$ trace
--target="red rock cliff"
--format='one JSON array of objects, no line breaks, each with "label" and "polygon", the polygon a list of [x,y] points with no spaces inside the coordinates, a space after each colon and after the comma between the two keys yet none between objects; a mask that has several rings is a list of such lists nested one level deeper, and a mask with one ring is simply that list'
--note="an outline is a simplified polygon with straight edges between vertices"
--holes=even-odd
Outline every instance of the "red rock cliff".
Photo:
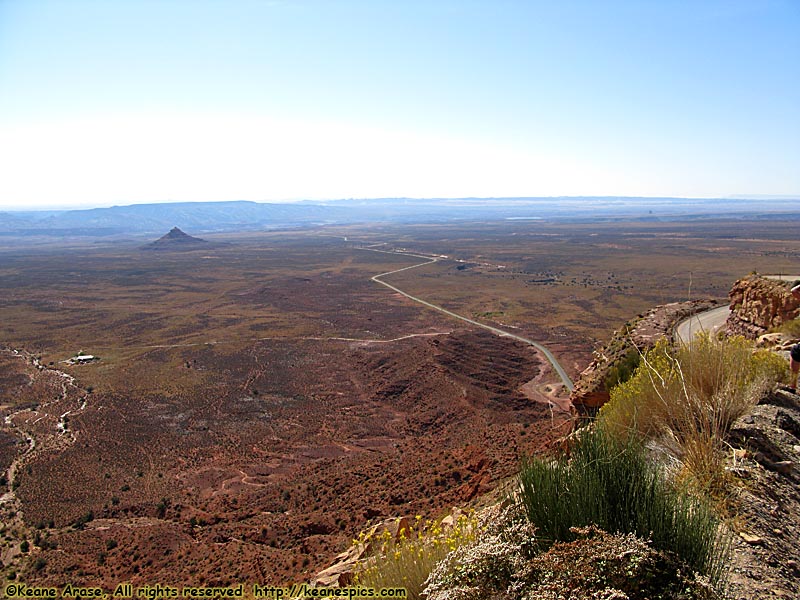
[{"label": "red rock cliff", "polygon": [[800,303],[789,290],[792,284],[755,275],[751,275],[737,281],[729,293],[731,314],[727,321],[726,330],[729,335],[742,335],[750,339],[755,339],[770,329],[780,326],[784,322],[797,318],[800,307]]}]

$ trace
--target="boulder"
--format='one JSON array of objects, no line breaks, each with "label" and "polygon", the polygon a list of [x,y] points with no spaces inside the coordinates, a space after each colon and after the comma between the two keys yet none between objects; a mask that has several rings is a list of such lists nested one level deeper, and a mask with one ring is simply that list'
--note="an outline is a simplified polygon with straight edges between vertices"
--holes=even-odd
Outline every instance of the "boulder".
[{"label": "boulder", "polygon": [[336,556],[331,566],[318,573],[311,583],[317,587],[345,587],[351,585],[353,580],[353,573],[356,565],[365,557],[369,550],[369,544],[361,543],[352,546],[346,551]]}]

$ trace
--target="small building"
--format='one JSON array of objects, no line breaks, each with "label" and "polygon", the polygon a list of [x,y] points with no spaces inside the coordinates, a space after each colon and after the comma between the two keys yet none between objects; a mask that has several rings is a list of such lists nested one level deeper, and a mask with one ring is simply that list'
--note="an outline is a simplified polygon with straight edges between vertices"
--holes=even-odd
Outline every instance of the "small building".
[{"label": "small building", "polygon": [[83,354],[79,354],[67,361],[73,364],[86,364],[100,359],[93,355]]}]

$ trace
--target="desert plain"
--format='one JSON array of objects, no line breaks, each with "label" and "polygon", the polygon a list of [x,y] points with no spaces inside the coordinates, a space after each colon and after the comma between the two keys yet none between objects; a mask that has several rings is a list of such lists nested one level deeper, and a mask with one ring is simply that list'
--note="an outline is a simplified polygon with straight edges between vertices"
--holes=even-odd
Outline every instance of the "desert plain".
[{"label": "desert plain", "polygon": [[[468,318],[535,341],[547,347],[574,380],[616,328],[657,304],[700,298],[725,299],[733,281],[750,273],[797,273],[800,253],[796,219],[707,218],[663,221],[552,222],[530,220],[418,225],[373,224],[201,236],[220,243],[208,248],[143,251],[148,240],[74,240],[35,245],[0,242],[0,433],[2,556],[4,576],[39,585],[115,585],[120,582],[207,585],[302,582],[323,568],[369,523],[391,516],[414,515],[432,519],[501,491],[524,454],[543,452],[572,427],[567,389],[544,356],[533,347],[432,310],[372,280],[376,275],[418,265],[380,278],[404,292]],[[97,358],[82,365],[69,361],[80,353]]]}]

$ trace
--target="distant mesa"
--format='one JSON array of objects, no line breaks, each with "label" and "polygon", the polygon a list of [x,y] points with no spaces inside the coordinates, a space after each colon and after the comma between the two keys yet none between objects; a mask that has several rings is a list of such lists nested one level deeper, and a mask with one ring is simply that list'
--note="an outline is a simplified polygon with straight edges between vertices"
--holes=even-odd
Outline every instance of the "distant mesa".
[{"label": "distant mesa", "polygon": [[169,232],[157,240],[142,247],[143,250],[189,250],[213,247],[217,245],[206,240],[192,236],[187,234],[177,227],[173,227]]}]

